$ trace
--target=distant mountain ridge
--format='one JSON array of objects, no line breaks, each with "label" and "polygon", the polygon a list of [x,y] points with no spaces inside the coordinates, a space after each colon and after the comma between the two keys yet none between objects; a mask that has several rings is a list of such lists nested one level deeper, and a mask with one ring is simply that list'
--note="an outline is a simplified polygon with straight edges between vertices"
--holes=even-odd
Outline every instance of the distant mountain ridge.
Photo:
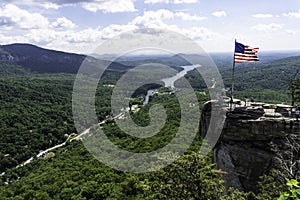
[{"label": "distant mountain ridge", "polygon": [[[264,63],[265,62],[245,63],[236,65],[235,68],[234,89],[236,98],[243,98],[246,96],[251,96],[260,101],[276,103],[281,102],[290,103],[290,96],[288,95],[289,85],[288,87],[289,82],[296,78],[300,78],[300,56],[293,56],[279,59]],[[189,72],[186,76],[187,80],[189,81],[193,88],[203,89],[207,88],[207,86],[200,74],[195,70]],[[232,63],[225,67],[226,61],[221,68],[219,65],[219,70],[222,77],[225,88],[229,92],[232,84]]]},{"label": "distant mountain ridge", "polygon": [[[198,59],[199,55],[189,54],[191,55],[180,54],[153,56],[132,57],[120,58],[113,62],[94,57],[81,54],[70,53],[54,50],[45,49],[31,44],[12,44],[8,45],[0,45],[0,63],[4,63],[6,67],[19,65],[27,71],[31,71],[41,73],[69,73],[76,74],[83,61],[88,57],[93,65],[110,65],[109,69],[125,71],[135,66],[147,63],[158,63],[170,66],[180,71],[180,66],[190,64],[188,60]],[[300,57],[295,56],[297,52],[271,52],[267,53],[261,53],[261,61],[256,63],[242,64],[236,67],[237,72],[235,76],[243,76],[243,80],[249,80],[253,83],[257,81],[257,74],[261,78],[266,78],[270,80],[275,74],[277,78],[279,74],[283,76],[288,75],[288,79],[295,77],[299,77],[298,63],[300,63]],[[220,70],[225,80],[231,77],[232,57],[229,53],[219,53],[210,55]],[[283,80],[287,81],[285,76]],[[288,57],[292,55],[295,57]]]},{"label": "distant mountain ridge", "polygon": [[[42,73],[69,73],[76,74],[83,61],[88,57],[87,56],[82,54],[69,53],[60,51],[46,49],[30,44],[11,44],[9,45],[0,45],[0,61],[7,62],[19,65],[31,71]],[[119,70],[123,70],[128,68],[128,66],[113,62],[110,66],[112,70],[113,69]],[[102,64],[108,64],[111,62],[93,58],[89,56],[89,58],[95,61],[95,63],[100,60]]]},{"label": "distant mountain ridge", "polygon": [[[300,56],[294,56],[271,61],[267,63],[262,63],[258,62],[254,64],[255,63],[250,63],[246,65],[236,65],[235,72],[235,89],[239,91],[243,91],[248,89],[252,89],[261,90],[265,89],[277,91],[281,91],[287,95],[288,87],[288,83],[292,80],[296,78],[300,78]],[[232,71],[229,67],[228,69],[220,70],[226,87],[231,87],[231,79]]]}]

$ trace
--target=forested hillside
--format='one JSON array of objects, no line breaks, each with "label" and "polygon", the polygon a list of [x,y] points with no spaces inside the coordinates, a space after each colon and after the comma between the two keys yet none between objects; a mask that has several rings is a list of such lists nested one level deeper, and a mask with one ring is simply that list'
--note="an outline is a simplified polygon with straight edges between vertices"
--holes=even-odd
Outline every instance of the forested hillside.
[{"label": "forested hillside", "polygon": [[[174,163],[160,170],[153,172],[137,174],[127,173],[115,170],[103,164],[94,158],[85,148],[82,142],[76,140],[68,143],[64,146],[46,155],[44,158],[35,160],[31,163],[23,167],[7,170],[5,174],[1,176],[0,183],[0,191],[3,199],[99,199],[146,199],[150,200],[159,199],[220,199],[224,200],[241,199],[252,199],[263,200],[267,197],[277,198],[285,189],[284,186],[274,180],[274,176],[267,176],[263,178],[260,187],[259,185],[260,192],[257,194],[242,192],[232,189],[226,194],[224,183],[222,177],[225,172],[219,170],[215,170],[211,154],[203,158],[199,158],[198,152],[202,140],[198,134],[193,143],[185,154],[178,160]],[[107,136],[117,145],[129,151],[138,152],[150,151],[159,148],[167,143],[171,139],[173,134],[177,131],[179,117],[178,114],[178,103],[175,97],[167,95],[155,96],[150,104],[133,114],[134,121],[140,125],[146,125],[149,121],[148,108],[157,103],[162,103],[167,110],[170,119],[162,132],[151,139],[136,139],[127,136],[115,126],[113,122],[106,123],[103,128]],[[207,100],[207,96],[202,93],[197,94],[200,104]],[[169,154],[164,157],[153,157],[153,162],[160,159],[167,159],[171,156],[175,156]],[[127,163],[133,167],[135,163]]]},{"label": "forested hillside", "polygon": [[[0,156],[1,160],[0,171],[10,168],[19,164],[39,152],[38,151],[62,142],[66,139],[65,134],[76,132],[72,123],[71,98],[74,76],[65,74],[55,75],[48,74],[42,75],[37,73],[33,74],[25,68],[3,60],[0,64],[1,77],[0,82],[1,91],[0,98],[1,137]],[[241,98],[251,95],[257,100],[271,102],[290,102],[290,98],[287,94],[289,81],[295,78],[299,77],[300,57],[290,57],[284,59],[278,60],[265,64],[242,64],[236,66],[235,81],[235,86],[236,96]],[[105,87],[99,87],[97,101],[100,106],[97,108],[98,114],[100,120],[110,113],[110,101],[109,97],[113,88]],[[114,84],[125,71],[119,70],[109,69],[106,73],[99,85]],[[206,86],[198,72],[194,70],[188,73],[187,77],[193,87],[199,90],[204,90]],[[229,88],[231,84],[231,69],[221,69],[221,73],[226,87]],[[146,94],[147,89],[155,86],[148,85],[139,89],[134,95]],[[44,51],[48,52],[49,50],[42,50],[42,54],[37,47],[29,46],[29,49],[34,49],[36,55],[42,55]],[[163,62],[174,63],[178,62],[178,55],[174,61],[170,58],[161,58]],[[7,46],[2,49],[11,51],[17,46]],[[17,55],[25,49],[21,49],[12,54]],[[131,62],[132,65],[136,65],[142,61],[138,59],[137,63]],[[52,52],[52,54],[61,54],[56,52]]]},{"label": "forested hillside", "polygon": [[87,58],[96,66],[99,64],[104,65],[109,65],[111,69],[120,70],[125,70],[130,67],[118,63],[102,60],[97,59],[84,55],[64,52],[46,49],[36,46],[29,44],[12,44],[10,45],[4,45],[0,46],[0,60],[7,63],[16,64],[23,67],[28,70],[33,72],[46,73],[67,73],[76,74],[81,65],[83,61]]},{"label": "forested hillside", "polygon": [[[295,57],[290,57],[266,63],[257,63],[237,64],[235,67],[235,96],[242,99],[246,96],[248,97],[252,96],[258,101],[263,101],[267,102],[280,103],[284,102],[290,105],[291,100],[288,94],[288,86],[289,82],[295,79],[300,77],[299,68],[300,70],[300,55]],[[194,87],[200,89],[207,88],[202,78],[199,73],[195,69],[186,76],[192,85]],[[232,76],[232,68],[229,67],[225,68],[220,68],[220,72],[223,78],[224,84],[226,89],[229,90],[231,86]]]},{"label": "forested hillside", "polygon": [[8,185],[0,187],[1,198],[8,199],[41,199],[45,200],[56,199],[74,199],[78,200],[82,199],[176,199],[206,199],[215,198],[222,194],[226,198],[220,175],[214,172],[213,167],[209,158],[201,160],[194,154],[186,155],[172,165],[162,170],[156,172],[143,174],[133,174],[116,171],[106,166],[91,156],[81,142],[75,141],[65,147],[58,150],[44,159],[38,160],[20,169],[9,172],[9,176],[13,181],[19,176],[23,177],[18,181],[14,181]]},{"label": "forested hillside", "polygon": [[[85,56],[42,49],[32,46],[1,46],[0,55],[0,90],[0,195],[4,199],[132,199],[245,199],[254,194],[241,193],[235,190],[225,195],[222,177],[223,172],[214,170],[211,155],[200,160],[196,154],[202,141],[198,134],[193,144],[183,157],[170,166],[156,172],[143,174],[130,174],[113,170],[101,163],[91,156],[80,141],[68,141],[66,145],[55,150],[41,159],[36,159],[31,163],[22,167],[15,167],[43,150],[61,143],[65,142],[69,135],[76,132],[73,121],[72,110],[72,95],[75,73]],[[129,136],[118,128],[112,119],[108,120],[102,127],[105,133],[114,144],[129,151],[136,152],[146,152],[161,148],[171,140],[178,129],[180,122],[180,111],[178,101],[166,88],[161,88],[161,95],[154,95],[149,104],[142,106],[144,96],[149,88],[157,88],[159,85],[147,85],[139,88],[131,100],[131,104],[139,104],[139,108],[135,112],[131,112],[132,119],[139,125],[144,126],[150,123],[149,108],[155,104],[160,104],[167,110],[168,118],[161,132],[154,137],[142,139]],[[236,65],[236,96],[241,98],[251,95],[257,100],[272,102],[284,102],[289,103],[290,99],[287,93],[289,80],[299,77],[300,57],[291,57],[265,63],[255,63]],[[113,64],[105,73],[98,85],[96,93],[96,110],[99,121],[106,119],[111,113],[110,103],[113,86],[128,69],[144,61],[139,59]],[[195,89],[200,106],[209,99],[206,88],[200,75],[195,70],[188,73],[186,77]],[[284,187],[275,181],[268,181],[274,179],[274,175],[263,179],[264,186],[260,185],[260,194],[253,199],[267,199],[261,194],[267,194],[273,198],[278,197],[280,192],[284,191]],[[178,54],[173,57],[167,57],[152,59],[147,58],[147,62],[160,62],[171,66],[180,71],[180,65],[185,63]],[[227,90],[231,83],[231,68],[222,66],[220,70]],[[152,161],[162,159],[156,156]],[[221,63],[222,57],[217,61]]]},{"label": "forested hillside", "polygon": [[75,131],[72,121],[71,108],[71,96],[73,77],[66,75],[55,75],[57,76],[39,77],[34,77],[30,76],[6,78],[0,79],[0,86],[1,90],[0,97],[0,121],[1,125],[0,144],[0,171],[13,167],[39,152],[39,151],[50,147],[65,140],[65,134],[69,134]]},{"label": "forested hillside", "polygon": [[2,61],[0,61],[0,77],[4,78],[5,77],[22,76],[30,73],[29,72],[29,71],[22,67],[18,65]]}]

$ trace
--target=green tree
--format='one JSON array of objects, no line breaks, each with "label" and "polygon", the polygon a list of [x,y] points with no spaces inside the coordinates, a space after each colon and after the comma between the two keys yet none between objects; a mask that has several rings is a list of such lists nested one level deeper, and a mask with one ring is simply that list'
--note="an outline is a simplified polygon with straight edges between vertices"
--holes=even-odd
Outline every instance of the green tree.
[{"label": "green tree", "polygon": [[215,169],[214,171],[214,165],[208,164],[210,161],[200,158],[198,154],[194,153],[192,154],[183,156],[173,164],[154,174],[152,181],[147,179],[144,183],[144,190],[149,192],[147,196],[151,196],[150,200],[151,199],[193,199],[198,200],[203,199],[214,199],[219,198],[223,194],[224,196],[225,189],[221,176]]},{"label": "green tree", "polygon": [[299,182],[297,180],[293,179],[289,180],[287,179],[286,185],[288,190],[287,191],[282,193],[278,199],[279,200],[300,199],[300,189]]},{"label": "green tree", "polygon": [[288,87],[289,85],[289,93],[287,93],[291,96],[292,100],[292,106],[294,106],[295,102],[300,102],[300,79],[298,78],[295,79],[289,82]]}]

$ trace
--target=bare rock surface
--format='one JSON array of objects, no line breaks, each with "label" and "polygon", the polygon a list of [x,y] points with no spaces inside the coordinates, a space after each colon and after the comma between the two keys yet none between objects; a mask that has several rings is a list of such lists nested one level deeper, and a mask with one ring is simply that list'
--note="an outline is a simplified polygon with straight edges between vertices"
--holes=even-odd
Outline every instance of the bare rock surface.
[{"label": "bare rock surface", "polygon": [[[292,159],[300,161],[299,152],[288,152],[291,148],[290,140],[286,139],[291,136],[299,139],[300,133],[300,122],[293,118],[284,117],[281,113],[275,112],[277,106],[269,105],[263,107],[264,104],[251,104],[253,105],[236,107],[231,110],[227,107],[221,108],[227,110],[223,129],[221,135],[217,144],[214,148],[214,160],[218,167],[226,172],[225,179],[225,183],[227,187],[233,187],[245,191],[256,191],[258,181],[260,176],[267,172],[272,168],[279,168],[278,163],[287,162],[291,157],[281,157],[282,161],[278,162],[278,155],[297,155],[298,157]],[[211,104],[209,102],[204,105],[201,118],[201,136],[205,137],[210,120]],[[273,109],[266,112],[266,109]],[[274,151],[274,146],[278,147]],[[297,164],[296,167],[300,168]]]}]

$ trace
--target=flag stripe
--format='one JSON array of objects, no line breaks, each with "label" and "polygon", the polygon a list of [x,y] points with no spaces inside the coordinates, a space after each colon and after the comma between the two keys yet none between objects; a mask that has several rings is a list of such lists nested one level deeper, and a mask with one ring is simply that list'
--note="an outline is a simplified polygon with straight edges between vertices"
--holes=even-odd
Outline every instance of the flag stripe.
[{"label": "flag stripe", "polygon": [[236,42],[235,45],[234,61],[235,63],[248,62],[252,62],[259,61],[258,55],[257,55],[259,48],[253,48],[249,46],[241,44]]},{"label": "flag stripe", "polygon": [[234,59],[239,60],[259,60],[259,58],[257,57],[237,57]]},{"label": "flag stripe", "polygon": [[244,60],[241,59],[236,59],[235,61],[236,63],[249,62],[255,62],[260,60],[258,59]]},{"label": "flag stripe", "polygon": [[235,56],[246,57],[258,57],[257,54],[247,54],[235,53]]},{"label": "flag stripe", "polygon": [[258,59],[258,57],[246,57],[236,56],[236,59],[246,59],[244,60],[249,59]]},{"label": "flag stripe", "polygon": [[253,61],[251,62],[258,61],[259,61],[259,58],[252,58],[246,59],[242,58],[239,58],[235,59],[235,62],[250,62]]}]

